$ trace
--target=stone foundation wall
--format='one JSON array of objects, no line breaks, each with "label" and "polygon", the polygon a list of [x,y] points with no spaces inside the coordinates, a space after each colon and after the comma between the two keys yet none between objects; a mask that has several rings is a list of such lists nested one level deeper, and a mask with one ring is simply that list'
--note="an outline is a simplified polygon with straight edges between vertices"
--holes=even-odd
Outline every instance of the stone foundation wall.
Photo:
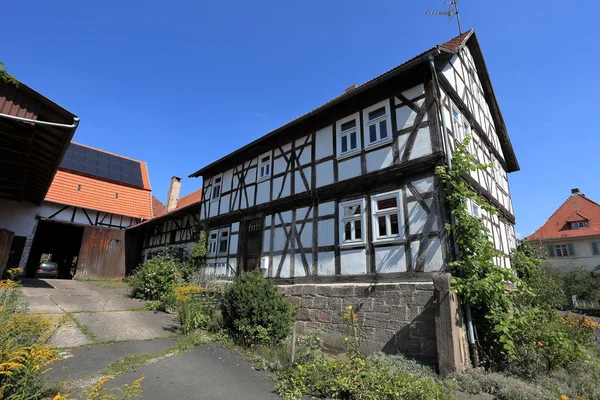
[{"label": "stone foundation wall", "polygon": [[379,351],[389,354],[401,353],[432,365],[437,364],[437,352],[435,322],[434,283],[412,283],[360,284],[300,284],[279,286],[279,291],[292,303],[300,307],[296,315],[297,331],[319,330],[327,345],[337,348],[343,348],[344,338],[348,331],[347,322],[342,316],[350,305],[356,310],[363,335],[363,352],[368,353]]}]

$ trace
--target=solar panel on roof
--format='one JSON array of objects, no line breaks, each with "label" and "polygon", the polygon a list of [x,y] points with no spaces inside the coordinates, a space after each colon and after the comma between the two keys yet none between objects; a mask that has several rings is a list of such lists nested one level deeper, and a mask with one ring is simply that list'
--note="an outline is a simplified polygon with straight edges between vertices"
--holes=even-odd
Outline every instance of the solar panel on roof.
[{"label": "solar panel on roof", "polygon": [[106,153],[75,144],[71,144],[69,147],[61,164],[61,168],[123,183],[139,187],[143,187],[143,183],[140,163],[121,157]]}]

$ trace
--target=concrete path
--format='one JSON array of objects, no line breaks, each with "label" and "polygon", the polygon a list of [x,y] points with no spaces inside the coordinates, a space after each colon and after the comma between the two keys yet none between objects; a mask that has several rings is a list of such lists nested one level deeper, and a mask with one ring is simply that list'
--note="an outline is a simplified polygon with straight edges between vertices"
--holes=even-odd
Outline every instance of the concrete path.
[{"label": "concrete path", "polygon": [[174,317],[166,313],[147,311],[132,311],[132,309],[144,307],[145,302],[128,297],[126,288],[118,283],[91,282],[55,279],[24,279],[23,284],[23,293],[29,303],[29,309],[33,312],[46,314],[62,321],[57,331],[48,342],[52,345],[59,348],[80,346],[99,342],[154,339],[171,335],[175,329]]},{"label": "concrete path", "polygon": [[[142,383],[143,394],[141,398],[151,400],[178,399],[190,399],[266,400],[279,398],[274,392],[275,383],[269,374],[257,371],[249,364],[230,351],[213,344],[204,344],[185,353],[166,356],[130,372],[117,376],[106,385],[107,389],[131,383],[142,376],[146,379]],[[70,394],[77,396],[83,387],[92,385],[105,376],[100,373],[111,364],[128,354],[154,354],[169,348],[175,343],[173,339],[131,342],[90,346],[68,350],[60,354],[63,359],[52,364],[52,369],[44,378],[53,381],[64,380]]]}]

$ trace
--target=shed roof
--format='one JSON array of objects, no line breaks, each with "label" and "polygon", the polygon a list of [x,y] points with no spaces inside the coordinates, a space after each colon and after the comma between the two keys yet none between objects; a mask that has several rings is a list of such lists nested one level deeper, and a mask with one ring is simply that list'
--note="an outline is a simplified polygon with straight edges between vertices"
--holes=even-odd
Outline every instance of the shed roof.
[{"label": "shed roof", "polygon": [[[26,201],[40,205],[48,190],[59,165],[67,149],[76,129],[76,125],[72,128],[49,126],[0,118],[0,198],[21,201]],[[22,83],[17,86],[0,80],[0,113],[11,116],[63,124],[72,125],[77,117],[73,114]]]}]

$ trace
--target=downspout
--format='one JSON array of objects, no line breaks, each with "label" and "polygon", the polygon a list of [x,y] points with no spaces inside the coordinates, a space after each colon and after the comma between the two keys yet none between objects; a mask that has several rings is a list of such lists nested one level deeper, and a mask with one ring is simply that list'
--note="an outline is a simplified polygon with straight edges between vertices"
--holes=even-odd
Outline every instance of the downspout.
[{"label": "downspout", "polygon": [[[437,95],[438,111],[438,117],[441,119],[442,137],[444,143],[445,159],[449,171],[452,171],[452,162],[451,153],[449,145],[449,138],[443,113],[443,109],[441,92],[434,61],[434,56],[429,54],[428,59]],[[470,358],[473,366],[475,368],[479,367],[479,362],[477,348],[475,340],[474,327],[470,307],[471,306],[465,305],[465,320],[467,327],[467,332],[469,347]],[[458,249],[453,236],[453,247],[456,255],[458,255]],[[451,216],[451,224],[454,225],[454,218]]]}]

